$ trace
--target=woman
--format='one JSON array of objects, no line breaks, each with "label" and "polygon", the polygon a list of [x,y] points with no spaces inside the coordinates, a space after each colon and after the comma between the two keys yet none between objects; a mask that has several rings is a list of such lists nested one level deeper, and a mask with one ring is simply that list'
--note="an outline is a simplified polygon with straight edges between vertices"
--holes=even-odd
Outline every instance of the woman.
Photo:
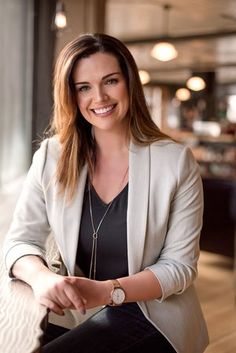
[{"label": "woman", "polygon": [[[37,300],[58,315],[63,315],[67,308],[84,315],[88,309],[97,308],[101,309],[77,327],[69,330],[50,325],[45,335],[44,353],[55,352],[124,352],[202,353],[208,343],[207,331],[198,300],[192,283],[196,277],[203,206],[201,180],[197,164],[188,148],[173,141],[159,130],[150,117],[135,62],[129,51],[119,40],[104,34],[85,34],[68,44],[60,54],[55,68],[54,89],[54,113],[50,138],[44,140],[35,155],[6,240],[5,253],[7,268],[12,276],[27,282],[32,288]],[[45,242],[50,230],[53,233],[67,271],[67,277],[54,272],[47,267],[45,255]],[[55,337],[48,343],[48,332]]]}]

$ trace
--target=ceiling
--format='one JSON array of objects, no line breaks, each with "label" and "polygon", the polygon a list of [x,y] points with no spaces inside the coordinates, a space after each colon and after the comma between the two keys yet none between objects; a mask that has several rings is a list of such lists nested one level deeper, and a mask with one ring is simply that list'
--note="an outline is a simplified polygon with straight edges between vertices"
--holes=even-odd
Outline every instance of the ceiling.
[{"label": "ceiling", "polygon": [[[106,32],[119,38],[125,42],[130,49],[135,58],[139,68],[149,71],[152,82],[184,85],[187,79],[193,71],[200,72],[205,72],[214,71],[216,74],[216,81],[220,84],[236,84],[236,0],[152,0],[107,0],[106,11]],[[166,37],[175,44],[179,54],[177,58],[168,62],[161,62],[151,57],[150,51],[155,42]],[[168,26],[166,22],[166,13],[163,8],[166,3],[171,6],[168,17]]]}]

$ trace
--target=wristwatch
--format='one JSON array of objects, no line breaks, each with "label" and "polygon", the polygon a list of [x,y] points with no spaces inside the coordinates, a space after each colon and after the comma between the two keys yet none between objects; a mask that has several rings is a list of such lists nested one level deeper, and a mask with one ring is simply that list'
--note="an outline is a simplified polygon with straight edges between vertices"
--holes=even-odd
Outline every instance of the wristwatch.
[{"label": "wristwatch", "polygon": [[121,286],[118,280],[116,279],[112,279],[111,281],[113,285],[113,289],[112,289],[110,297],[110,301],[109,305],[112,306],[118,306],[123,304],[125,300],[126,296],[124,289]]}]

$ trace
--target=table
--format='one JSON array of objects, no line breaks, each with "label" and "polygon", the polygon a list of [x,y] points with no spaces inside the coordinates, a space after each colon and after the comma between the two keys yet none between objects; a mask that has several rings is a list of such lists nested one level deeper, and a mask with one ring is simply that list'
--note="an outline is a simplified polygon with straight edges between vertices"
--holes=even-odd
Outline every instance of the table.
[{"label": "table", "polygon": [[47,309],[35,301],[31,288],[28,285],[18,280],[10,280],[7,275],[4,269],[2,257],[1,255],[0,266],[0,353],[40,353],[40,338],[43,332],[43,328],[47,321]]},{"label": "table", "polygon": [[[5,236],[10,225],[17,200],[21,191],[25,176],[22,176],[11,185],[11,188],[0,189],[0,353],[40,353],[40,339],[43,333],[43,329],[46,324],[48,317],[47,309],[35,301],[31,288],[26,284],[18,280],[10,280],[5,270],[2,253],[2,249]],[[51,234],[48,239],[46,246],[48,260],[53,265],[52,270],[58,271],[58,269],[61,265],[58,250]]]},{"label": "table", "polygon": [[[19,280],[11,280],[8,276],[5,270],[3,260],[2,253],[0,253],[0,353],[40,353],[40,338],[42,337],[43,331],[48,319],[48,313],[47,309],[35,300],[31,287]],[[47,259],[53,271],[58,272],[61,265],[59,253],[53,238],[52,233],[48,239],[46,246],[47,252]]]}]

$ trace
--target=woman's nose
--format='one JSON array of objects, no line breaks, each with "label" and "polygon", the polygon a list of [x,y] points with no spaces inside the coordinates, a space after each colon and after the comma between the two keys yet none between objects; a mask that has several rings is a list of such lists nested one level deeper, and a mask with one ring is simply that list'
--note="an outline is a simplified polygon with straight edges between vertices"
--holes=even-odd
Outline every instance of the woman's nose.
[{"label": "woman's nose", "polygon": [[97,87],[95,90],[94,95],[94,99],[96,102],[100,102],[106,100],[107,98],[108,97],[106,92],[103,87]]}]

